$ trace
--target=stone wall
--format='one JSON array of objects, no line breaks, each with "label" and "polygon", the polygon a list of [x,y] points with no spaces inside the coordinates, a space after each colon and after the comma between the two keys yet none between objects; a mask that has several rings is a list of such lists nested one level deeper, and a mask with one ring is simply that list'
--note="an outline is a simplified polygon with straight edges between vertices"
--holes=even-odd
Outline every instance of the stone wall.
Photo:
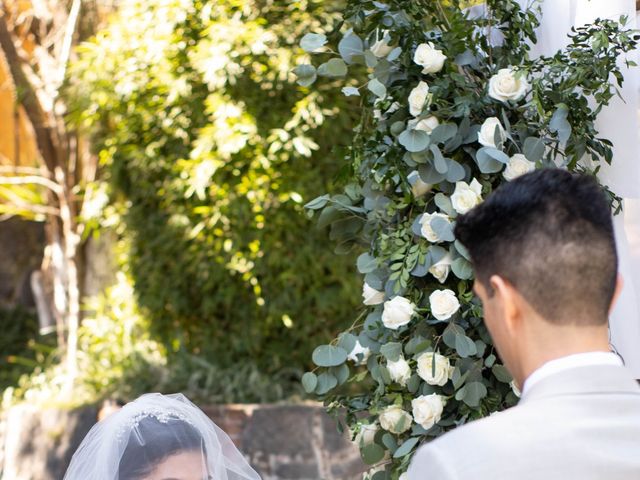
[{"label": "stone wall", "polygon": [[[357,448],[343,435],[338,434],[334,421],[324,413],[322,407],[316,404],[295,405],[230,405],[203,407],[204,411],[228,434],[261,475],[263,480],[353,480],[360,479],[365,468],[361,462]],[[75,410],[40,409],[29,405],[19,405],[5,412],[0,427],[0,461],[0,480],[61,480],[73,452],[95,422],[97,411],[94,406]]]}]

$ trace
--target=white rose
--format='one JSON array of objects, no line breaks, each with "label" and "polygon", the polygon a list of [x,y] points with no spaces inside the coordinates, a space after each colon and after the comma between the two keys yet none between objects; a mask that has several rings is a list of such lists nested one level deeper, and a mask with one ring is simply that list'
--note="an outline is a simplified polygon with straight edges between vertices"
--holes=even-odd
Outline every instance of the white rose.
[{"label": "white rose", "polygon": [[371,52],[378,58],[386,57],[395,47],[389,45],[390,38],[387,32],[383,30],[382,34],[382,38],[374,43],[370,48]]},{"label": "white rose", "polygon": [[414,55],[414,62],[423,67],[422,74],[439,72],[443,67],[446,57],[441,50],[435,49],[434,45],[431,42],[420,44],[417,48]]},{"label": "white rose", "polygon": [[407,178],[412,187],[412,194],[417,198],[422,196],[429,192],[432,189],[433,185],[425,182],[420,178],[417,171],[414,171],[409,174]]},{"label": "white rose", "polygon": [[[417,375],[431,385],[444,386],[450,378],[452,373],[452,369],[448,358],[439,354],[431,352],[427,352],[420,355],[417,360]],[[435,369],[433,364],[435,361]]]},{"label": "white rose", "polygon": [[451,269],[451,265],[452,261],[450,254],[448,254],[438,262],[429,268],[428,272],[432,275],[441,283],[445,282]]},{"label": "white rose", "polygon": [[444,404],[443,397],[435,393],[428,395],[424,395],[412,400],[412,410],[415,421],[427,430],[440,421],[443,412]]},{"label": "white rose", "polygon": [[409,480],[408,473],[406,472],[401,474],[398,480]]},{"label": "white rose", "polygon": [[400,434],[408,430],[411,426],[413,419],[411,415],[400,407],[396,405],[388,406],[380,415],[379,418],[380,425],[383,429],[395,434]]},{"label": "white rose", "polygon": [[418,121],[414,121],[413,125],[410,125],[416,130],[423,131],[430,135],[434,129],[439,126],[439,120],[434,116],[430,116],[426,118]]},{"label": "white rose", "polygon": [[407,361],[401,356],[398,361],[387,361],[387,368],[391,377],[393,381],[398,383],[404,387],[411,375],[411,369]]},{"label": "white rose", "polygon": [[385,302],[384,303],[384,309],[382,315],[382,321],[385,327],[394,330],[410,322],[415,310],[415,305],[406,298],[401,296],[397,296],[390,300]]},{"label": "white rose", "polygon": [[362,446],[367,445],[373,443],[375,436],[379,429],[377,422],[372,424],[361,424],[360,429],[354,440],[357,445]]},{"label": "white rose", "polygon": [[448,289],[438,290],[431,293],[429,299],[431,312],[436,319],[443,321],[448,319],[460,309],[460,304],[456,296],[452,290]]},{"label": "white rose", "polygon": [[353,362],[357,365],[361,365],[366,363],[371,353],[370,349],[367,347],[363,347],[357,339],[354,347],[348,355],[347,359]]},{"label": "white rose", "polygon": [[505,131],[498,118],[494,117],[489,117],[484,121],[478,134],[478,142],[486,147],[490,147],[497,148],[496,141],[496,129],[499,133],[498,134],[500,140],[499,143],[503,141],[505,137]]},{"label": "white rose", "polygon": [[466,213],[474,207],[482,202],[481,192],[482,194],[482,185],[474,178],[470,184],[463,182],[457,182],[454,192],[451,197],[452,206],[458,213],[462,214]]},{"label": "white rose", "polygon": [[384,293],[375,289],[369,285],[365,282],[363,285],[362,295],[363,299],[363,305],[377,305],[383,303],[385,294]]},{"label": "white rose", "polygon": [[410,93],[408,99],[410,112],[412,116],[417,116],[421,114],[427,102],[429,95],[429,87],[427,83],[422,80]]},{"label": "white rose", "polygon": [[510,181],[518,177],[534,170],[535,170],[535,164],[527,159],[523,154],[514,154],[510,159],[503,173],[503,177],[508,181]]},{"label": "white rose", "polygon": [[526,95],[529,85],[525,78],[521,75],[517,75],[512,69],[505,68],[507,69],[500,69],[489,81],[489,96],[502,102],[513,101],[519,101]]},{"label": "white rose", "polygon": [[436,232],[432,229],[431,225],[431,221],[435,218],[442,218],[450,224],[451,223],[449,218],[446,214],[438,213],[428,214],[430,213],[424,213],[419,222],[421,225],[421,232],[422,236],[432,243],[437,243],[442,241],[438,236]]}]

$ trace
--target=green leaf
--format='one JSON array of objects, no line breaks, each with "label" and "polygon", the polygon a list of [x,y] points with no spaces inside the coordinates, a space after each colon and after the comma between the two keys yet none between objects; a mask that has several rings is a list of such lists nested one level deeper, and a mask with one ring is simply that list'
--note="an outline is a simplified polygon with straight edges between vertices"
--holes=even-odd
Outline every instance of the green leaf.
[{"label": "green leaf", "polygon": [[509,156],[502,151],[495,148],[489,147],[483,147],[482,150],[491,157],[505,165],[508,164],[510,159]]},{"label": "green leaf", "polygon": [[452,262],[451,267],[452,272],[461,280],[467,280],[473,278],[473,271],[471,263],[465,259],[460,257]]},{"label": "green leaf", "polygon": [[315,67],[311,65],[299,65],[293,69],[293,73],[297,76],[297,83],[304,87],[308,87],[316,81],[317,77],[317,73]]},{"label": "green leaf", "polygon": [[342,93],[346,96],[360,96],[360,92],[359,92],[358,88],[349,86],[347,87],[343,87],[342,89]]},{"label": "green leaf", "polygon": [[301,48],[307,52],[311,53],[319,49],[324,46],[327,42],[327,37],[323,34],[319,34],[309,33],[304,35],[300,43]]},{"label": "green leaf", "polygon": [[446,181],[453,183],[461,181],[465,178],[466,174],[464,168],[461,164],[456,161],[451,159],[447,159],[447,164]]},{"label": "green leaf", "polygon": [[343,332],[339,335],[338,340],[338,346],[347,352],[351,352],[356,345],[357,337],[350,333]]},{"label": "green leaf", "polygon": [[363,253],[358,257],[357,262],[357,266],[358,270],[361,274],[365,274],[369,273],[373,271],[377,268],[377,263],[378,265],[377,259],[368,253]]},{"label": "green leaf", "polygon": [[532,162],[537,162],[542,159],[544,153],[545,145],[543,141],[539,138],[533,137],[529,137],[524,141],[523,148],[523,153],[528,160]]},{"label": "green leaf", "polygon": [[322,372],[318,377],[318,384],[315,391],[316,395],[324,395],[337,386],[338,382],[335,376],[327,372]]},{"label": "green leaf", "polygon": [[434,129],[431,134],[431,142],[435,144],[444,143],[449,140],[453,138],[456,134],[458,129],[457,125],[453,124],[441,124]]},{"label": "green leaf", "polygon": [[349,34],[341,39],[338,45],[338,50],[344,61],[349,64],[353,63],[355,61],[355,57],[363,55],[364,46],[362,41],[357,35],[353,34]]},{"label": "green leaf", "polygon": [[437,193],[434,198],[435,203],[438,208],[445,213],[450,216],[455,216],[456,214],[455,210],[453,209],[452,204],[450,198],[442,193]]},{"label": "green leaf", "polygon": [[430,150],[433,154],[434,167],[438,173],[442,174],[446,174],[448,169],[448,165],[446,160],[442,154],[438,146],[432,143],[430,146]]},{"label": "green leaf", "polygon": [[394,453],[392,458],[400,458],[408,455],[419,442],[421,437],[412,437],[402,443]]},{"label": "green leaf", "polygon": [[503,162],[498,161],[490,155],[487,151],[490,148],[486,147],[481,147],[476,153],[476,161],[481,172],[484,173],[496,173],[502,170],[504,166]]},{"label": "green leaf", "polygon": [[399,143],[409,152],[419,152],[425,150],[429,144],[429,135],[423,131],[417,130],[406,130],[400,134],[398,138]]},{"label": "green leaf", "polygon": [[374,443],[371,443],[361,448],[361,455],[362,459],[366,464],[371,465],[375,464],[379,462],[383,459],[385,454],[385,450],[380,446]]},{"label": "green leaf", "polygon": [[[461,400],[466,404],[471,407],[476,407],[480,405],[480,401],[487,396],[487,388],[483,383],[479,382],[472,382],[467,384],[460,390],[456,394],[456,399]],[[458,397],[460,393],[461,398]]]},{"label": "green leaf", "polygon": [[337,385],[341,385],[345,383],[349,376],[350,370],[346,363],[341,365],[337,367],[330,368],[330,373],[334,375],[337,381]]},{"label": "green leaf", "polygon": [[398,447],[398,445],[396,440],[393,435],[389,433],[385,433],[382,437],[381,440],[384,446],[392,453],[396,451]]},{"label": "green leaf", "polygon": [[451,242],[455,239],[453,231],[453,224],[452,224],[443,218],[439,217],[433,217],[430,222],[430,226],[439,238],[443,241]]},{"label": "green leaf", "polygon": [[556,110],[552,116],[549,125],[550,131],[556,133],[561,144],[565,144],[571,135],[572,128],[570,124],[567,120],[569,112],[567,105],[563,104],[558,104]]},{"label": "green leaf", "polygon": [[499,381],[503,383],[509,383],[514,379],[504,365],[499,364],[495,364],[492,368],[492,372],[495,377]]},{"label": "green leaf", "polygon": [[465,334],[464,330],[456,324],[452,322],[448,324],[443,333],[443,340],[446,345],[451,348],[456,348],[456,340],[458,336],[464,336]]},{"label": "green leaf", "polygon": [[388,360],[393,362],[398,361],[402,353],[402,344],[394,342],[390,342],[381,346],[380,353]]},{"label": "green leaf", "polygon": [[334,78],[344,77],[348,72],[348,68],[345,62],[341,59],[337,58],[333,58],[319,66],[317,72],[319,76]]},{"label": "green leaf", "polygon": [[338,366],[346,361],[348,354],[343,348],[330,345],[322,345],[315,349],[312,355],[312,359],[315,364],[322,367],[327,367]]},{"label": "green leaf", "polygon": [[317,210],[323,208],[328,202],[330,200],[330,196],[331,195],[327,194],[318,197],[304,205],[304,209]]},{"label": "green leaf", "polygon": [[384,84],[380,82],[377,78],[372,78],[368,83],[367,88],[375,95],[379,98],[383,98],[387,95],[387,90]]},{"label": "green leaf", "polygon": [[445,175],[441,174],[430,164],[420,165],[418,169],[420,179],[426,183],[431,184],[437,184],[446,179]]},{"label": "green leaf", "polygon": [[304,389],[306,393],[311,393],[315,390],[318,383],[318,378],[314,373],[310,372],[306,372],[302,377],[301,381]]},{"label": "green leaf", "polygon": [[461,357],[465,358],[476,354],[477,350],[476,346],[472,339],[467,336],[463,334],[455,336],[455,347],[456,351]]}]

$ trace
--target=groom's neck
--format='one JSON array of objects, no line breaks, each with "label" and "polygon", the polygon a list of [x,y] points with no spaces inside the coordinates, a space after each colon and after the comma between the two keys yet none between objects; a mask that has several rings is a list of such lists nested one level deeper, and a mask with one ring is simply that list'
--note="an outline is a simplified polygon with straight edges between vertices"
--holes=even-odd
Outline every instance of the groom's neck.
[{"label": "groom's neck", "polygon": [[520,385],[536,370],[549,361],[575,354],[591,352],[606,352],[610,351],[607,325],[586,326],[568,325],[555,325],[542,323],[530,328],[525,337],[522,338],[522,345],[520,349],[520,368],[516,379]]}]

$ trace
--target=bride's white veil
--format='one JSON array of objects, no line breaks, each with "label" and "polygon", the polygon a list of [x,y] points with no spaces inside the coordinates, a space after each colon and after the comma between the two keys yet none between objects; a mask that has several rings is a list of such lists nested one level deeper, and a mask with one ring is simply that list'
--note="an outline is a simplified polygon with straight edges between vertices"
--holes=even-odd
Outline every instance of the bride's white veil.
[{"label": "bride's white veil", "polygon": [[74,455],[63,480],[142,480],[162,462],[179,453],[188,453],[192,461],[188,467],[202,472],[202,479],[221,480],[260,480],[259,476],[249,465],[224,431],[219,428],[197,407],[181,394],[165,395],[155,393],[144,395],[95,425],[87,435]]},{"label": "bride's white veil", "polygon": [[[624,76],[624,83],[620,91],[622,98],[615,97],[599,115],[596,124],[599,135],[613,141],[614,159],[611,165],[603,164],[598,176],[603,183],[624,199],[624,214],[614,217],[619,260],[619,269],[624,281],[623,290],[610,317],[611,342],[635,376],[640,379],[640,274],[635,267],[639,263],[640,235],[640,138],[638,130],[640,67],[628,68],[620,58],[619,65]],[[591,23],[597,18],[619,19],[623,14],[629,18],[628,28],[636,29],[636,1],[630,0],[518,0],[523,8],[535,2],[542,7],[542,21],[537,33],[538,41],[531,51],[531,56],[550,55],[567,45],[571,28]],[[638,63],[637,51],[625,56]]]}]

